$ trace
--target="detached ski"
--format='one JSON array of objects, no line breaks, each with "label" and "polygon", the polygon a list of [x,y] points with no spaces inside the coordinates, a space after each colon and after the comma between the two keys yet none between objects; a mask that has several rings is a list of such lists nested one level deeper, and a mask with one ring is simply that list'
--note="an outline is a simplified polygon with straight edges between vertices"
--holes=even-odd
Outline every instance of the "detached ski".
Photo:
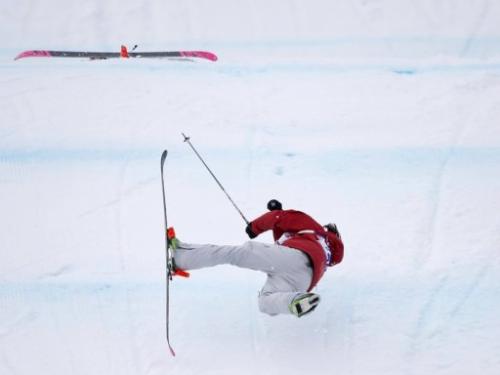
[{"label": "detached ski", "polygon": [[187,58],[197,58],[212,61],[217,61],[217,57],[214,53],[205,51],[168,51],[146,52],[129,52],[125,46],[122,46],[120,52],[98,52],[76,51],[35,50],[29,50],[22,52],[16,56],[15,60],[31,57],[50,57],[83,58],[88,58],[93,60],[97,60],[115,58]]},{"label": "detached ski", "polygon": [[173,270],[173,260],[170,241],[169,239],[166,204],[165,194],[164,173],[164,166],[168,151],[164,150],[161,157],[161,177],[162,187],[163,203],[164,213],[165,235],[165,248],[166,270],[166,305],[165,310],[166,337],[167,343],[172,356],[175,356],[175,352],[172,347],[170,342],[169,333],[169,309],[170,305],[169,300],[169,293],[170,281],[172,280]]}]

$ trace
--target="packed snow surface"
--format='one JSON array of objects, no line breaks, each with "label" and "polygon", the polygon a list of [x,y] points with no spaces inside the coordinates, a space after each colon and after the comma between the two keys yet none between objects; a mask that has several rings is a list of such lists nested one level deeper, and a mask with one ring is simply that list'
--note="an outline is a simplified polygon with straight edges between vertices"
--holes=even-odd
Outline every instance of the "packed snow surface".
[{"label": "packed snow surface", "polygon": [[[110,1],[4,0],[0,4],[0,226],[0,374],[32,375],[101,374],[301,375],[306,374],[500,374],[500,5],[497,1],[322,0]],[[227,266],[193,272],[191,278],[172,280],[171,340],[178,356],[171,357],[165,341],[165,258],[160,172],[160,154],[167,148],[166,183],[169,220],[180,238],[189,242],[235,244],[246,241],[245,224],[180,135],[185,132],[249,220],[263,213],[268,199],[279,198],[285,207],[306,211],[323,223],[337,222],[347,248],[344,263],[328,271],[316,290],[323,298],[316,312],[300,319],[289,316],[269,317],[258,312],[257,295],[266,275]],[[121,44],[139,45],[138,50],[207,50],[218,54],[218,62],[170,60],[101,60],[38,58],[13,60],[18,53],[31,49],[118,51]],[[257,240],[273,241],[268,233]]]}]

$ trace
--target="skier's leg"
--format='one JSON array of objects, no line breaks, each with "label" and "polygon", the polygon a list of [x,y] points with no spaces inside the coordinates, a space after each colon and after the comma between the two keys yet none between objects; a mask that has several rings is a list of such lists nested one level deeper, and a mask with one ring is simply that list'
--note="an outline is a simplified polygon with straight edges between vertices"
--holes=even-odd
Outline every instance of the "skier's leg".
[{"label": "skier's leg", "polygon": [[309,288],[312,276],[312,268],[306,264],[293,272],[286,272],[275,274],[269,274],[264,286],[259,294],[259,307],[260,311],[269,315],[286,314],[291,314],[290,305],[296,297],[306,292]]},{"label": "skier's leg", "polygon": [[301,251],[272,244],[266,244],[254,241],[248,241],[242,245],[232,246],[208,244],[204,245],[190,244],[179,241],[177,249],[174,252],[175,264],[180,268],[186,270],[190,270],[216,266],[216,265],[227,264],[233,265],[244,268],[265,272],[269,274],[286,271],[297,267],[308,262],[308,258]]},{"label": "skier's leg", "polygon": [[313,273],[309,258],[302,251],[278,245],[250,241],[238,246],[206,245],[197,245],[180,242],[174,254],[176,264],[180,269],[191,270],[225,264],[229,264],[244,268],[265,272],[268,276],[267,280],[259,295],[259,307],[261,311],[270,315],[283,314],[291,314],[289,306],[293,299],[308,290]]}]

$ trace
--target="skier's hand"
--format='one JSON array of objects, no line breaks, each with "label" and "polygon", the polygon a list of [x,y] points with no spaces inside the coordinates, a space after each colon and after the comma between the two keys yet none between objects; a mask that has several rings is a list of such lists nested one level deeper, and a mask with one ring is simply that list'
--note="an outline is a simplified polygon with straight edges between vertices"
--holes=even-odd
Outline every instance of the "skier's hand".
[{"label": "skier's hand", "polygon": [[267,209],[270,211],[278,210],[282,210],[282,203],[275,199],[273,199],[269,201],[267,205]]},{"label": "skier's hand", "polygon": [[256,237],[258,236],[254,233],[253,232],[251,227],[251,223],[249,223],[246,228],[245,230],[250,239],[252,239]]}]

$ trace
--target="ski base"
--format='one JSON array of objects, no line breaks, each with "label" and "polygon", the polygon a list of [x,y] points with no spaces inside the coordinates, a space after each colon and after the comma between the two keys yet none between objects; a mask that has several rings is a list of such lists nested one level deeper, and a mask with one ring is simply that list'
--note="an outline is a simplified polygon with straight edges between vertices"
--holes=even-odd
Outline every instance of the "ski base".
[{"label": "ski base", "polygon": [[168,150],[164,150],[161,157],[161,179],[163,202],[164,215],[165,233],[165,257],[166,265],[165,263],[167,273],[166,277],[165,316],[165,320],[166,340],[171,354],[175,357],[175,352],[170,342],[170,337],[169,333],[170,329],[170,282],[172,278],[171,269],[172,271],[172,254],[169,241],[166,202],[165,192],[164,175],[164,165],[168,154]]},{"label": "ski base", "polygon": [[125,46],[122,46],[120,52],[98,52],[76,51],[37,50],[31,50],[23,51],[15,57],[15,60],[31,57],[50,57],[73,58],[88,58],[92,60],[97,60],[115,58],[197,58],[212,61],[217,61],[218,57],[214,53],[206,51],[168,51],[146,52],[129,52]]},{"label": "ski base", "polygon": [[166,269],[165,302],[165,331],[167,344],[171,355],[175,357],[176,354],[170,342],[170,283],[172,280],[173,276],[177,276],[190,277],[189,273],[181,269],[175,267],[173,252],[177,246],[177,241],[174,228],[168,226],[167,214],[166,197],[165,187],[164,168],[165,162],[168,154],[168,150],[164,150],[161,156],[161,180],[163,204],[165,232],[165,265]]}]

